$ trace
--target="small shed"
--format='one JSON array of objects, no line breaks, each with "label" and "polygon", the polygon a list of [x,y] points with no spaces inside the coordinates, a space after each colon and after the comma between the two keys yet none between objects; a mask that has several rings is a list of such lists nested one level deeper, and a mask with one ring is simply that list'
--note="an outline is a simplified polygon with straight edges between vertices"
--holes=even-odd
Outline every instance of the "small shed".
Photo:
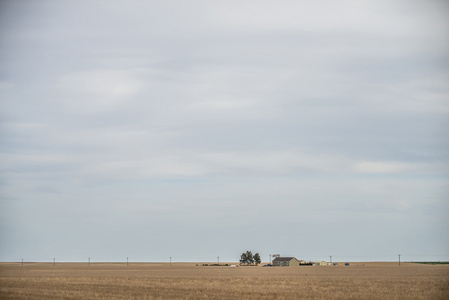
[{"label": "small shed", "polygon": [[313,266],[326,266],[329,264],[325,261],[314,261],[313,264]]},{"label": "small shed", "polygon": [[273,266],[298,266],[300,265],[300,261],[294,257],[277,257],[272,261]]}]

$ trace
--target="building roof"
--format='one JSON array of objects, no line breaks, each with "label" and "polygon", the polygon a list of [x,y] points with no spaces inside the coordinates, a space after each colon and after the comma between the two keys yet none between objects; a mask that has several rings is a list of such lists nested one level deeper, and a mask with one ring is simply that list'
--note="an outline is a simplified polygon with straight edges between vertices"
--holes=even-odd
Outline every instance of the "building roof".
[{"label": "building roof", "polygon": [[294,257],[277,257],[272,261],[274,262],[278,262],[291,261],[293,259],[297,259]]}]

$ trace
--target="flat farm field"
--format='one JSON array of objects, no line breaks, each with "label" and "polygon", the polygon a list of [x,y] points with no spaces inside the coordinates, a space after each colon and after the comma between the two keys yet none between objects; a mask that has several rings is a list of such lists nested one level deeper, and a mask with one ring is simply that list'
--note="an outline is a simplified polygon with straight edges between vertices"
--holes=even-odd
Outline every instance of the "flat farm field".
[{"label": "flat farm field", "polygon": [[246,267],[202,266],[202,263],[173,263],[172,265],[159,263],[130,263],[129,265],[116,263],[97,263],[89,265],[85,263],[42,263],[0,263],[0,299],[449,299],[449,265],[432,265],[408,263],[379,263],[353,263],[349,266],[312,266],[290,267]]}]

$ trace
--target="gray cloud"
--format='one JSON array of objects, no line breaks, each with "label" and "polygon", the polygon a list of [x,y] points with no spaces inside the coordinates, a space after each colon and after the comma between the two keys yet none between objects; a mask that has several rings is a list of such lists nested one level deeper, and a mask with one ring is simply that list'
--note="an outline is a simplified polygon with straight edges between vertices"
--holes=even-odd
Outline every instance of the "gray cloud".
[{"label": "gray cloud", "polygon": [[[438,256],[445,260],[449,242],[438,235],[446,228],[448,163],[447,126],[448,107],[447,4],[442,1],[385,1],[326,3],[287,1],[220,1],[212,3],[204,1],[125,2],[3,1],[0,10],[0,103],[1,133],[0,156],[2,236],[1,260],[15,260],[26,256],[31,260],[44,260],[55,256],[68,260],[82,260],[86,257],[116,261],[128,256],[143,260],[165,260],[167,255],[186,260],[214,260],[217,255],[234,261],[243,250],[255,248],[265,256],[274,251],[314,260],[332,255],[357,260],[362,252],[369,259],[395,259],[398,252],[415,260]],[[250,236],[240,236],[244,227]],[[349,237],[341,244],[341,236]]]}]

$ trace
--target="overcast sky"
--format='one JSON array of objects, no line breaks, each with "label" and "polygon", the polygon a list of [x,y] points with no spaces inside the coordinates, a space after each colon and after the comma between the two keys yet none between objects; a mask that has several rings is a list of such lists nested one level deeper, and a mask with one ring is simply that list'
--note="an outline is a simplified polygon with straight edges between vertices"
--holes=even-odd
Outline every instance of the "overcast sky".
[{"label": "overcast sky", "polygon": [[159,261],[207,261],[237,261],[244,250],[258,251],[266,262],[273,253],[309,260],[369,260],[396,260],[400,253],[403,260],[449,260],[449,188],[449,3],[445,1],[64,1],[7,1],[0,1],[0,197],[0,261],[87,261],[88,256],[94,261]]}]

